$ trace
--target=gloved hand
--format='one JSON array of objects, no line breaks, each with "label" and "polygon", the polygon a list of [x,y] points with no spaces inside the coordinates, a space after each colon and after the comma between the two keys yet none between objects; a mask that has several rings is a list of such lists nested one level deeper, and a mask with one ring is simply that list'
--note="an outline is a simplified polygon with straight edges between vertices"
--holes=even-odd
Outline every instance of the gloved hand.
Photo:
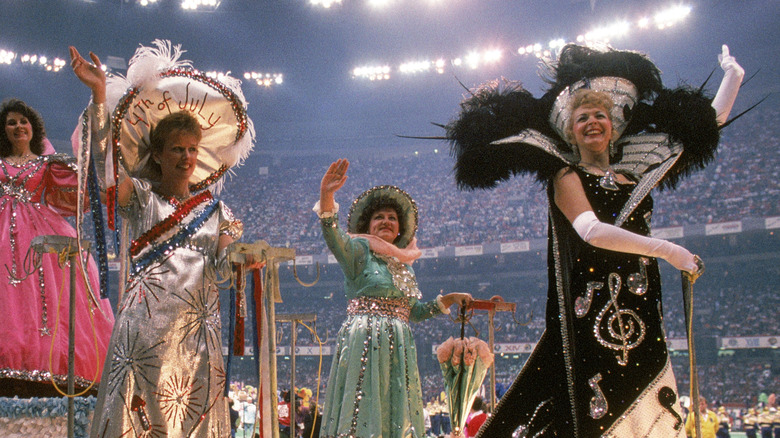
[{"label": "gloved hand", "polygon": [[716,111],[716,119],[719,125],[724,124],[727,120],[738,92],[744,73],[744,69],[737,63],[735,58],[730,55],[728,46],[724,44],[722,47],[722,53],[717,56],[721,67],[724,71],[724,76],[717,93],[711,105]]}]

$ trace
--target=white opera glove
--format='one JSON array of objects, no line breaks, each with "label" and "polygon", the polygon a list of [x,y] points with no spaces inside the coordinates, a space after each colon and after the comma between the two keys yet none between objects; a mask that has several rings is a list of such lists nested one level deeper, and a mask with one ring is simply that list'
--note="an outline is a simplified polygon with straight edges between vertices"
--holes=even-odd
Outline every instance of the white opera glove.
[{"label": "white opera glove", "polygon": [[573,223],[573,227],[581,238],[590,245],[607,250],[635,254],[664,259],[677,269],[693,273],[697,271],[698,267],[694,255],[685,248],[665,240],[643,236],[603,222],[599,221],[593,211],[587,211],[580,214]]},{"label": "white opera glove", "polygon": [[735,100],[745,73],[743,68],[737,63],[734,57],[729,54],[729,49],[727,45],[722,45],[722,53],[717,56],[721,67],[724,71],[724,77],[716,94],[711,104],[716,111],[716,118],[718,125],[724,124],[727,120]]}]

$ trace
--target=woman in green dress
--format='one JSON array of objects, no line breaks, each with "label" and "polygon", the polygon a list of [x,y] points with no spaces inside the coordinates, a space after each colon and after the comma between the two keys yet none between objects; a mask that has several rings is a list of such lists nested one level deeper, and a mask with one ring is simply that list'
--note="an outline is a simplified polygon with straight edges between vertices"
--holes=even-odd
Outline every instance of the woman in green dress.
[{"label": "woman in green dress", "polygon": [[456,293],[440,295],[433,301],[423,303],[411,265],[421,254],[416,245],[417,206],[408,194],[395,186],[378,186],[364,192],[353,202],[348,219],[348,234],[338,227],[338,206],[333,195],[344,185],[349,162],[341,158],[330,165],[321,182],[320,200],[313,208],[321,220],[324,239],[344,272],[348,315],[339,332],[325,402],[323,437],[390,438],[421,437],[425,435],[421,387],[416,359],[417,353],[409,322],[418,322],[449,311],[450,305],[467,303],[471,298],[470,294]]}]

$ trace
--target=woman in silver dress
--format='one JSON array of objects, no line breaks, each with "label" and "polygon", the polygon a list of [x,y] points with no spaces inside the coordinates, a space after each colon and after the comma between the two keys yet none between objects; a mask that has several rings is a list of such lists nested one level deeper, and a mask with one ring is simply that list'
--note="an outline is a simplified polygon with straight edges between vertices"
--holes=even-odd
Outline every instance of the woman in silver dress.
[{"label": "woman in silver dress", "polygon": [[[92,426],[92,437],[147,436],[188,437],[229,436],[231,432],[227,399],[224,394],[226,375],[223,363],[217,278],[228,273],[227,246],[242,235],[242,225],[222,202],[216,200],[208,189],[196,192],[191,184],[201,150],[201,126],[197,118],[186,110],[171,113],[155,124],[149,135],[150,157],[143,172],[149,179],[126,176],[116,184],[116,200],[120,214],[128,225],[129,259],[124,294],[121,298]],[[72,66],[76,75],[92,90],[92,102],[87,111],[87,125],[91,131],[91,149],[97,160],[103,157],[108,142],[106,109],[106,80],[98,58],[91,52],[92,64],[81,57],[75,48],[71,48]]]}]

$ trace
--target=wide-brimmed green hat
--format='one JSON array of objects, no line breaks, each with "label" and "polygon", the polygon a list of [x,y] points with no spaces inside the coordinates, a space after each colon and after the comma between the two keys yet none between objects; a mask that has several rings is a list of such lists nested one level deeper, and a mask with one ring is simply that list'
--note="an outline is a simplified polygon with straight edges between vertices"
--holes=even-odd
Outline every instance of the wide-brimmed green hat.
[{"label": "wide-brimmed green hat", "polygon": [[418,210],[415,202],[411,196],[400,188],[390,185],[376,186],[360,194],[352,203],[347,221],[348,223],[348,231],[351,233],[358,233],[357,228],[359,220],[367,208],[370,208],[385,199],[394,201],[400,206],[402,211],[399,214],[400,229],[403,230],[401,235],[397,238],[394,244],[400,248],[404,248],[411,242],[415,235],[417,230],[418,216]]}]

